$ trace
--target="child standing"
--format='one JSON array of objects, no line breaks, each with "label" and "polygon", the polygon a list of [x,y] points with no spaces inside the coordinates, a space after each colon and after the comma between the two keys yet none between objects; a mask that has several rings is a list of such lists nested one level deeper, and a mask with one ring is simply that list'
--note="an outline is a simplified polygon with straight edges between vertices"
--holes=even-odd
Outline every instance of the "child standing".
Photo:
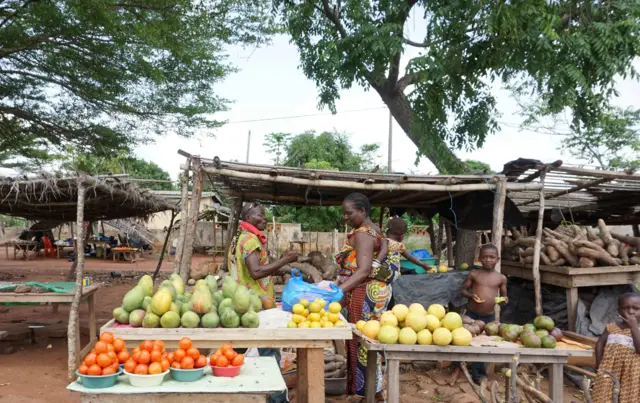
[{"label": "child standing", "polygon": [[617,377],[620,383],[619,403],[626,403],[637,402],[640,398],[640,295],[629,293],[618,297],[618,314],[621,320],[619,323],[611,323],[607,325],[605,330],[596,344],[596,357],[597,375],[592,397],[594,403],[612,402],[613,382],[606,372],[610,373]]},{"label": "child standing", "polygon": [[[464,314],[472,319],[484,321],[486,323],[491,322],[495,320],[495,298],[501,296],[506,299],[499,304],[503,305],[508,302],[507,295],[507,280],[506,276],[493,270],[500,259],[497,248],[491,244],[486,244],[481,247],[479,254],[480,261],[482,266],[481,269],[471,271],[464,282],[461,292],[462,295],[470,300],[465,308]],[[471,365],[471,375],[474,382],[479,383],[482,378],[486,378],[486,363],[478,362]],[[459,376],[460,368],[459,363],[454,363],[454,370],[450,379],[450,384],[454,384]]]}]

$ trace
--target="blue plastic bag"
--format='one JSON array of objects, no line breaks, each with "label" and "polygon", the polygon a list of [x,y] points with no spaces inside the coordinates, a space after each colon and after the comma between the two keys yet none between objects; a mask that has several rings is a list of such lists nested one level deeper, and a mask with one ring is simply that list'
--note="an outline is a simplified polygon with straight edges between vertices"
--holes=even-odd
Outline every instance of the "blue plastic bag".
[{"label": "blue plastic bag", "polygon": [[[294,268],[291,271],[292,278],[287,282],[282,295],[282,309],[286,311],[291,311],[293,306],[303,299],[306,299],[311,302],[318,298],[320,298],[327,302],[327,305],[332,302],[339,302],[343,297],[343,293],[341,289],[334,284],[330,284],[331,290],[326,290],[315,285],[304,281],[299,270]],[[328,309],[326,305],[324,309]]]},{"label": "blue plastic bag", "polygon": [[427,259],[432,257],[430,253],[425,249],[420,249],[412,251],[409,253],[418,259]]}]

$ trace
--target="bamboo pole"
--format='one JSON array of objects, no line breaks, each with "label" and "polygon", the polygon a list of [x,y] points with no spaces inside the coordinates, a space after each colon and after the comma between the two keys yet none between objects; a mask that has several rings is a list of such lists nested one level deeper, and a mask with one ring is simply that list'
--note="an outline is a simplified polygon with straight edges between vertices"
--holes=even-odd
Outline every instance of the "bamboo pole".
[{"label": "bamboo pole", "polygon": [[188,157],[182,174],[181,183],[180,221],[180,227],[177,245],[176,246],[173,268],[173,273],[179,273],[182,259],[182,253],[187,232],[186,223],[189,209],[188,202],[189,198],[188,191],[188,185],[191,162],[191,158]]},{"label": "bamboo pole", "polygon": [[169,239],[171,234],[174,221],[177,214],[176,210],[171,210],[171,218],[170,223],[168,227],[167,232],[160,255],[157,266],[152,277],[154,282],[161,268],[166,250]]},{"label": "bamboo pole", "polygon": [[180,275],[185,283],[187,282],[190,274],[193,252],[193,246],[196,234],[196,229],[199,213],[200,200],[203,186],[203,179],[204,173],[202,172],[199,158],[193,156],[193,164],[194,182],[191,197],[191,201],[189,209],[189,220],[182,220],[182,224],[187,228],[186,237],[184,241],[180,266]]},{"label": "bamboo pole", "polygon": [[[77,238],[77,250],[81,252],[76,254],[75,259],[76,265],[74,297],[70,308],[68,324],[68,379],[71,383],[75,377],[75,370],[77,359],[77,355],[81,353],[78,347],[80,345],[79,316],[78,318],[79,307],[82,297],[82,280],[84,272],[84,228],[83,224],[84,218],[84,209],[86,190],[79,177],[77,192],[77,212],[76,223],[78,235]],[[96,335],[90,335],[91,338]]]},{"label": "bamboo pole", "polygon": [[[225,242],[225,255],[229,251],[232,241],[235,236],[238,226],[243,204],[243,197],[241,196],[236,199],[236,200],[232,209],[231,215],[229,219],[229,223],[227,231],[227,238]],[[226,258],[223,263],[223,270],[228,270],[228,263]]]},{"label": "bamboo pole", "polygon": [[[544,188],[541,188],[539,192],[539,203],[538,216],[534,248],[533,265],[532,269],[534,286],[535,302],[536,315],[539,316],[543,314],[542,307],[541,291],[540,270],[539,271],[540,263],[541,241],[543,228],[544,212],[545,199]],[[540,178],[540,182],[544,187],[544,183],[547,169],[545,168],[541,173]]]},{"label": "bamboo pole", "polygon": [[[504,209],[506,198],[506,179],[501,179],[497,185],[494,199],[493,214],[492,237],[492,243],[497,248],[498,256],[500,258],[501,254],[502,237],[504,224]],[[496,304],[494,309],[495,311],[496,320],[499,320],[500,316],[500,305]],[[499,273],[501,273],[501,261],[499,259],[494,270]]]},{"label": "bamboo pole", "polygon": [[446,239],[448,267],[454,267],[453,256],[453,241],[452,236],[451,223],[447,221],[445,225],[446,227]]},{"label": "bamboo pole", "polygon": [[[497,185],[489,183],[463,184],[452,185],[440,184],[406,183],[367,183],[346,181],[315,179],[309,179],[287,176],[274,176],[267,174],[251,173],[231,170],[229,169],[219,169],[208,167],[204,167],[204,172],[227,177],[296,185],[330,188],[342,188],[356,190],[381,190],[392,191],[396,190],[419,191],[441,191],[452,192],[459,191],[494,190]],[[532,190],[538,190],[541,186],[536,183],[521,183],[507,182],[507,189],[516,191]]]}]

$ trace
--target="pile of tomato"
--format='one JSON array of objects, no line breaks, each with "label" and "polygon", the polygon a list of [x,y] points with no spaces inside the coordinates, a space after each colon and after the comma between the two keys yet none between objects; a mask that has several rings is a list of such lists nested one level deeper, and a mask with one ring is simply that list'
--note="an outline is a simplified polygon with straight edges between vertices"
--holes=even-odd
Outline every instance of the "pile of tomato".
[{"label": "pile of tomato", "polygon": [[243,365],[244,361],[244,354],[239,354],[233,349],[231,344],[224,344],[210,358],[210,365],[217,367],[238,367]]},{"label": "pile of tomato", "polygon": [[167,358],[168,354],[162,341],[158,340],[155,341],[145,340],[132,350],[130,358],[124,363],[124,370],[129,373],[140,375],[154,375],[162,373],[168,370],[170,366],[170,362]]},{"label": "pile of tomato", "polygon": [[205,367],[207,364],[207,357],[201,354],[199,350],[192,345],[192,340],[184,336],[179,342],[179,348],[168,354],[167,357],[170,363],[170,367],[176,369],[197,369]]},{"label": "pile of tomato", "polygon": [[111,375],[117,373],[119,369],[119,364],[124,363],[130,358],[129,353],[125,347],[125,342],[121,339],[115,338],[113,334],[109,332],[105,332],[100,335],[100,339],[96,343],[90,353],[86,355],[78,370],[79,374],[92,376]]}]

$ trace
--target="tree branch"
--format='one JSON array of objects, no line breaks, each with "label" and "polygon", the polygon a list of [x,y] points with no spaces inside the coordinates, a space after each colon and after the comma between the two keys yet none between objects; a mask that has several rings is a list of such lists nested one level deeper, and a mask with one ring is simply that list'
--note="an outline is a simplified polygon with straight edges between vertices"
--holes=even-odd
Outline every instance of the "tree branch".
[{"label": "tree branch", "polygon": [[30,3],[34,1],[35,0],[26,0],[23,4],[12,13],[7,16],[1,23],[0,21],[0,28],[2,28],[5,24],[16,16],[17,16],[19,12],[26,8]]},{"label": "tree branch", "polygon": [[328,19],[332,22],[340,34],[341,37],[343,38],[347,36],[347,33],[339,19],[338,15],[331,9],[328,0],[322,0],[323,8],[323,12]]},{"label": "tree branch", "polygon": [[405,75],[405,76],[398,80],[396,87],[396,90],[400,92],[404,92],[405,89],[410,85],[416,82],[419,77],[419,73],[410,73]]},{"label": "tree branch", "polygon": [[413,41],[407,38],[403,38],[404,43],[414,47],[425,48],[428,46],[426,42],[421,43]]}]

